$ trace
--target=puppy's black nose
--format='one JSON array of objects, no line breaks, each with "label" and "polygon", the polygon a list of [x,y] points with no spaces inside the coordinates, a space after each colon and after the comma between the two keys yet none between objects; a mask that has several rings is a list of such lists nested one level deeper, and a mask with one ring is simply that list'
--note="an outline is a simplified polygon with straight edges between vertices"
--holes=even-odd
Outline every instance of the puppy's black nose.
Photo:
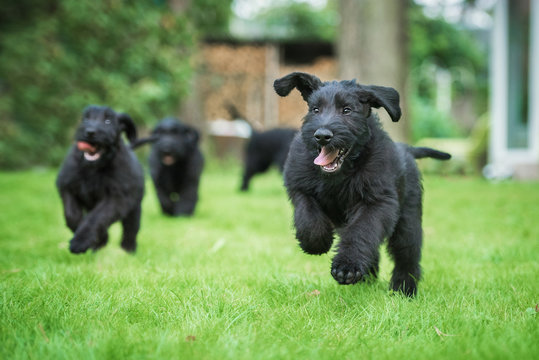
[{"label": "puppy's black nose", "polygon": [[87,128],[85,132],[87,137],[89,137],[90,138],[94,136],[96,132],[94,128]]},{"label": "puppy's black nose", "polygon": [[328,129],[324,128],[319,128],[314,134],[314,136],[318,144],[323,146],[324,145],[328,144],[331,140],[333,136],[333,132]]}]

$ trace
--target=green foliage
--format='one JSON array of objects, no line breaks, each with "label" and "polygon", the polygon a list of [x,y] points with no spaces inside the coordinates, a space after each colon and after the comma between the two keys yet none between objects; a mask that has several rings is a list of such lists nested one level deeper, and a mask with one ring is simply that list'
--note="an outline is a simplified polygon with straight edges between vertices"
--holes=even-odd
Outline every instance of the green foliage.
[{"label": "green foliage", "polygon": [[8,30],[20,29],[31,25],[41,18],[53,15],[58,3],[58,0],[43,0],[39,1],[33,0],[20,0],[16,1],[4,1],[0,7],[0,32]]},{"label": "green foliage", "polygon": [[422,7],[417,5],[412,5],[409,12],[410,34],[410,45],[411,65],[414,69],[420,66],[426,61],[432,63],[442,68],[449,69],[457,67],[462,67],[470,69],[476,72],[484,71],[487,61],[483,50],[469,30],[462,27],[457,24],[451,24],[442,18],[430,18],[424,15]]},{"label": "green foliage", "polygon": [[337,17],[336,2],[329,1],[325,8],[321,9],[314,8],[307,3],[293,1],[285,5],[272,7],[258,15],[256,18],[256,22],[265,29],[265,37],[269,39],[319,40],[332,41],[336,39]]},{"label": "green foliage", "polygon": [[411,114],[413,118],[412,135],[412,141],[415,142],[423,138],[439,138],[456,137],[460,135],[459,129],[449,116],[437,110],[433,105],[421,98],[416,96],[412,98],[411,110]]},{"label": "green foliage", "polygon": [[[450,114],[442,114],[435,110],[436,86],[436,70],[441,69],[447,70],[451,76],[452,97],[463,96],[473,98],[478,116],[486,111],[488,82],[488,73],[486,49],[479,43],[471,30],[464,28],[458,24],[452,24],[441,18],[430,18],[425,15],[421,6],[412,5],[409,11],[410,46],[409,50],[411,74],[410,81],[412,97],[416,98],[412,102],[414,140],[424,137],[445,137],[457,135],[455,120],[450,118]],[[470,6],[474,2],[468,2]]]},{"label": "green foliage", "polygon": [[199,207],[193,219],[163,217],[150,182],[144,200],[138,252],[131,256],[120,250],[120,228],[116,223],[111,230],[109,244],[99,252],[75,256],[66,249],[71,234],[64,224],[60,200],[53,188],[55,171],[0,173],[0,262],[0,359],[357,359],[533,359],[539,351],[537,339],[537,289],[539,229],[532,214],[539,213],[539,184],[510,182],[491,184],[476,178],[441,178],[425,176],[423,274],[417,298],[412,300],[387,292],[392,264],[384,250],[378,281],[340,287],[330,275],[331,254],[309,257],[299,249],[291,227],[292,211],[277,171],[255,178],[249,194],[239,194],[241,169],[237,166],[218,167],[210,162],[202,178]]},{"label": "green foliage", "polygon": [[194,22],[195,26],[208,36],[221,36],[228,33],[228,25],[231,14],[232,13],[231,6],[233,0],[192,0],[187,12],[190,20]]},{"label": "green foliage", "polygon": [[[64,155],[83,108],[89,104],[106,104],[117,110],[129,113],[139,125],[176,112],[180,99],[186,95],[191,72],[190,59],[193,50],[195,30],[185,14],[174,15],[167,6],[139,1],[103,0],[88,1],[61,0],[39,13],[14,12],[13,16],[22,13],[19,20],[6,25],[0,38],[1,57],[0,70],[0,167],[9,168],[23,167],[38,164],[58,164]],[[3,10],[1,17],[7,18],[9,8]],[[26,6],[39,2],[25,0]]]},{"label": "green foliage", "polygon": [[470,139],[472,146],[469,156],[469,160],[474,167],[478,174],[488,162],[488,152],[490,129],[490,113],[485,113],[478,119],[477,123],[472,131],[470,135]]}]

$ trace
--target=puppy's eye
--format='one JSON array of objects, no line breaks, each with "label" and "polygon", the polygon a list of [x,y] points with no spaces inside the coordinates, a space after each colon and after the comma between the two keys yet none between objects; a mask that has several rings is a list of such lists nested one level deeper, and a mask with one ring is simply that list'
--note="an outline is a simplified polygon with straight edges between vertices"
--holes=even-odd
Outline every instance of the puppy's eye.
[{"label": "puppy's eye", "polygon": [[318,114],[320,111],[321,110],[317,107],[313,107],[312,111],[314,114]]},{"label": "puppy's eye", "polygon": [[104,123],[107,125],[110,125],[111,124],[111,120],[109,119],[105,119]]},{"label": "puppy's eye", "polygon": [[351,108],[347,107],[344,107],[342,111],[343,114],[346,115],[350,114],[352,112]]}]

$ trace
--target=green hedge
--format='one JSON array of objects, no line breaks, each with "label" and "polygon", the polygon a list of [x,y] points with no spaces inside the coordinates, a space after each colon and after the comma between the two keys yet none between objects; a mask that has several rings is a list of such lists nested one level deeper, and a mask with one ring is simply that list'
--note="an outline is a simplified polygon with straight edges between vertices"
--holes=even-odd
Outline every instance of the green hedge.
[{"label": "green hedge", "polygon": [[[130,114],[137,124],[152,123],[157,118],[177,112],[180,100],[187,94],[191,70],[190,61],[194,48],[195,27],[186,15],[172,13],[166,4],[138,1],[95,0],[91,1],[62,0],[41,11],[25,12],[24,8],[3,10],[0,18],[8,18],[6,11],[11,11],[21,18],[0,26],[0,161],[0,168],[22,168],[35,165],[56,165],[61,161],[70,142],[82,110],[87,104],[105,104]],[[24,0],[26,7],[36,1]]]}]

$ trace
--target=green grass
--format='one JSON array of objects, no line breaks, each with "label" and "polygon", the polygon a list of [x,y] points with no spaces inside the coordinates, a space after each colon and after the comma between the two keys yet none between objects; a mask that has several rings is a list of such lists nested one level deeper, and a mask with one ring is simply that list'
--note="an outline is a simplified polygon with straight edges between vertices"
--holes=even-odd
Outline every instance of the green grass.
[{"label": "green grass", "polygon": [[45,170],[0,174],[0,358],[5,359],[314,359],[533,359],[539,355],[539,326],[536,305],[539,301],[539,183],[490,183],[474,178],[425,178],[423,276],[417,298],[411,300],[387,292],[392,264],[384,253],[378,282],[340,287],[330,276],[331,254],[320,256],[304,255],[296,244],[291,223],[292,212],[277,171],[255,178],[249,195],[238,193],[240,170],[236,165],[229,168],[212,165],[204,172],[199,206],[194,218],[167,218],[160,214],[152,186],[148,181],[137,254],[128,255],[119,248],[120,226],[111,227],[109,244],[99,252],[75,256],[68,252],[69,230],[64,226],[61,203],[54,187],[55,171]]}]

